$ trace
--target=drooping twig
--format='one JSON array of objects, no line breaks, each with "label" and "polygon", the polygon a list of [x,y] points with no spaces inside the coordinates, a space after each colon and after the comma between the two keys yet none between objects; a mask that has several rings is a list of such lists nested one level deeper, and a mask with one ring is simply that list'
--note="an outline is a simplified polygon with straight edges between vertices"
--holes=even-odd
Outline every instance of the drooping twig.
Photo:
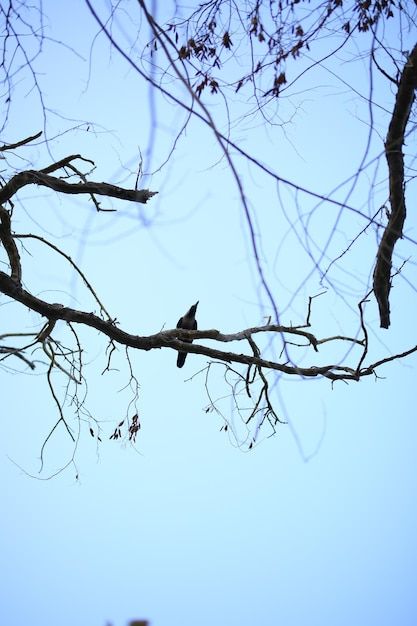
[{"label": "drooping twig", "polygon": [[379,310],[381,328],[389,328],[390,322],[390,313],[389,296],[391,285],[391,273],[393,252],[396,243],[402,236],[406,213],[406,208],[404,192],[404,160],[402,150],[405,132],[414,98],[414,92],[417,87],[417,43],[408,58],[400,79],[393,112],[385,145],[385,151],[389,173],[389,190],[391,211],[388,222],[379,245],[373,279],[373,287]]}]

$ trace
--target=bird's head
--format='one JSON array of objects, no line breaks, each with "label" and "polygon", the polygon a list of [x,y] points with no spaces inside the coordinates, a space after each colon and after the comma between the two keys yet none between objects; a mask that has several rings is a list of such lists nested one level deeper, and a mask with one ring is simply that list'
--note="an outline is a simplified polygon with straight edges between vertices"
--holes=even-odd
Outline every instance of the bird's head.
[{"label": "bird's head", "polygon": [[199,303],[199,301],[198,301],[193,305],[191,306],[188,313],[190,316],[194,316],[196,312],[197,307]]}]

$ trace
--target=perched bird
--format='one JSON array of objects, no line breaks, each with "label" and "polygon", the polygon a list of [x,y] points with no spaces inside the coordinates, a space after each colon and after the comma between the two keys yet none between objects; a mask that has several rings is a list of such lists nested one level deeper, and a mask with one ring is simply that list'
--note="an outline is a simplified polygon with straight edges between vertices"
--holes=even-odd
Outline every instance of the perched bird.
[{"label": "perched bird", "polygon": [[[195,316],[196,311],[199,301],[198,301],[193,305],[192,305],[185,315],[179,319],[176,327],[189,330],[197,330],[197,322]],[[177,367],[181,368],[184,365],[187,354],[186,352],[179,352],[177,359]],[[191,339],[183,339],[184,343],[185,342],[193,343]]]}]

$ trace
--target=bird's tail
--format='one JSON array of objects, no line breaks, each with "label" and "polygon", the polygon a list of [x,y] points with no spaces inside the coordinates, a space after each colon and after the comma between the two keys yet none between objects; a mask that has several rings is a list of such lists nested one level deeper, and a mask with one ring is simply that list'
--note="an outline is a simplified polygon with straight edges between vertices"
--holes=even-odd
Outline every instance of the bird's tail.
[{"label": "bird's tail", "polygon": [[177,366],[178,368],[182,368],[185,362],[187,354],[186,352],[180,352],[178,353],[177,362]]}]

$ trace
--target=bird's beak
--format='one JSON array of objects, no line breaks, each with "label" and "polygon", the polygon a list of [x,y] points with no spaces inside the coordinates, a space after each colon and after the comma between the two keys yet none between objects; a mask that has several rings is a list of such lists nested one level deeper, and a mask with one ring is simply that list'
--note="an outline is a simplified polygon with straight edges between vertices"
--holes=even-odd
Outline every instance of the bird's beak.
[{"label": "bird's beak", "polygon": [[197,301],[194,306],[197,308],[197,307],[199,303],[199,301]]}]

